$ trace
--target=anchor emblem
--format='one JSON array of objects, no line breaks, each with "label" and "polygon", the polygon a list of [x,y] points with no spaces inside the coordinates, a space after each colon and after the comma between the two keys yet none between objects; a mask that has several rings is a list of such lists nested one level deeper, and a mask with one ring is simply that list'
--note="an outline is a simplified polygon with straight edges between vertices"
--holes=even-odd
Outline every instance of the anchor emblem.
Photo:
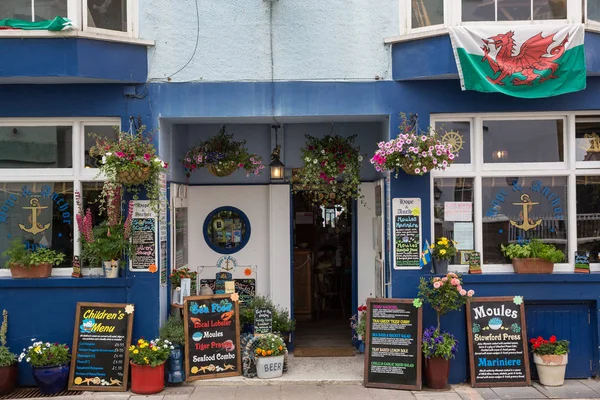
[{"label": "anchor emblem", "polygon": [[514,205],[518,205],[522,206],[522,210],[519,215],[523,219],[523,223],[519,224],[512,220],[509,221],[511,225],[524,230],[525,231],[535,228],[542,223],[542,219],[535,221],[531,218],[529,218],[529,213],[532,209],[534,204],[538,206],[539,202],[532,202],[528,194],[524,194],[520,197],[522,202],[512,203]]},{"label": "anchor emblem", "polygon": [[42,210],[47,209],[47,206],[40,206],[38,198],[31,198],[30,203],[31,207],[21,207],[26,210],[31,210],[31,214],[27,220],[32,224],[28,229],[24,224],[19,224],[19,228],[24,231],[30,233],[34,235],[41,233],[50,228],[51,223],[43,225],[37,222],[37,217],[41,214]]}]

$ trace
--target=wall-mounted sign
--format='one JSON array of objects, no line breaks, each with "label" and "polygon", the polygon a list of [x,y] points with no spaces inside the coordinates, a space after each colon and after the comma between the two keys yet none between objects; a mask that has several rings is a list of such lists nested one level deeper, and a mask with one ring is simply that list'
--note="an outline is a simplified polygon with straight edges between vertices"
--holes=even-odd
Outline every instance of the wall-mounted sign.
[{"label": "wall-mounted sign", "polygon": [[219,378],[241,375],[239,312],[237,295],[227,295],[195,296],[186,298],[184,303],[185,351],[186,380],[190,381],[202,379]]},{"label": "wall-mounted sign", "polygon": [[128,348],[131,342],[134,306],[125,304],[101,303],[77,303],[70,372],[68,390],[105,391],[126,391],[128,378],[129,358]]},{"label": "wall-mounted sign", "polygon": [[457,221],[472,222],[472,202],[444,202],[444,221]]},{"label": "wall-mounted sign", "polygon": [[364,385],[368,387],[421,390],[422,353],[421,349],[422,335],[422,308],[414,307],[413,300],[399,299],[378,299],[368,298],[367,303],[366,336],[364,366]]},{"label": "wall-mounted sign", "polygon": [[237,261],[234,257],[229,255],[226,255],[219,258],[216,265],[218,269],[219,268],[225,271],[231,271],[237,267],[238,265]]},{"label": "wall-mounted sign", "polygon": [[421,233],[421,200],[418,198],[394,198],[392,206],[393,208],[393,221],[394,243],[393,250],[394,256],[393,260],[395,269],[420,269],[420,258],[422,246]]},{"label": "wall-mounted sign", "polygon": [[135,257],[129,262],[131,270],[138,272],[150,271],[150,265],[155,266],[159,264],[157,247],[158,241],[158,219],[155,212],[151,209],[149,201],[135,201],[132,222],[132,239]]},{"label": "wall-mounted sign", "polygon": [[470,364],[471,386],[476,387],[519,386],[527,386],[531,384],[524,306],[522,297],[516,296],[514,297],[502,297],[472,298],[467,301],[467,324]]}]

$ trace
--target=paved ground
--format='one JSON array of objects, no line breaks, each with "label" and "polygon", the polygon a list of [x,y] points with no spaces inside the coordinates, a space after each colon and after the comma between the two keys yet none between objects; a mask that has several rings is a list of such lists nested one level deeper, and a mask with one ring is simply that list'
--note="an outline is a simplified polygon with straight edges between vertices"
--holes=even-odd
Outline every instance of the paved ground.
[{"label": "paved ground", "polygon": [[256,399],[261,400],[336,400],[340,399],[389,400],[407,399],[414,400],[503,400],[546,399],[600,399],[600,381],[590,379],[588,380],[568,380],[563,387],[555,388],[545,388],[536,383],[531,387],[479,389],[474,389],[467,385],[455,385],[449,391],[437,392],[425,390],[418,392],[372,389],[365,388],[361,385],[354,383],[330,384],[303,384],[283,383],[271,384],[262,380],[263,384],[237,384],[215,386],[213,382],[204,382],[168,388],[163,392],[154,396],[137,396],[130,393],[94,393],[88,392],[81,396],[63,397],[56,399],[69,400],[197,400],[203,399],[218,400]]}]

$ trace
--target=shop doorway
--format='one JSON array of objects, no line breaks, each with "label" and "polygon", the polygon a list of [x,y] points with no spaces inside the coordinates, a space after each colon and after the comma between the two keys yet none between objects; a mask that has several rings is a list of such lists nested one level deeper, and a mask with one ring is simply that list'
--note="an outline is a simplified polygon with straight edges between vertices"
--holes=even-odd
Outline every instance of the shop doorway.
[{"label": "shop doorway", "polygon": [[293,242],[294,259],[293,268],[293,294],[294,314],[297,321],[294,355],[299,356],[351,356],[355,354],[352,345],[352,330],[350,326],[350,319],[356,296],[356,215],[356,203],[349,199],[345,207],[335,201],[322,205],[313,205],[305,192],[292,194]]}]

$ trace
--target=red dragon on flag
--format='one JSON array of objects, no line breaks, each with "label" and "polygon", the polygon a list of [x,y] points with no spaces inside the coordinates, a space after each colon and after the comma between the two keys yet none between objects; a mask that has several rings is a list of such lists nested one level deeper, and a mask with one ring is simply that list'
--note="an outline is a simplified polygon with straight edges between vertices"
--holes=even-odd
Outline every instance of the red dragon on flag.
[{"label": "red dragon on flag", "polygon": [[[562,57],[565,52],[565,46],[569,40],[569,33],[564,40],[549,51],[550,46],[555,43],[556,33],[543,37],[541,32],[526,40],[522,45],[520,51],[517,55],[513,55],[516,46],[513,30],[487,39],[482,39],[485,44],[480,48],[485,52],[481,62],[488,62],[493,71],[494,75],[501,73],[497,78],[487,77],[488,81],[496,85],[505,86],[504,79],[520,72],[526,79],[515,77],[511,82],[513,86],[527,85],[531,86],[539,77],[539,83],[558,78],[555,73],[559,66],[555,61]],[[498,51],[495,60],[490,54],[490,49],[488,45],[494,45]],[[544,77],[540,76],[544,70],[550,70],[550,74]]]}]

